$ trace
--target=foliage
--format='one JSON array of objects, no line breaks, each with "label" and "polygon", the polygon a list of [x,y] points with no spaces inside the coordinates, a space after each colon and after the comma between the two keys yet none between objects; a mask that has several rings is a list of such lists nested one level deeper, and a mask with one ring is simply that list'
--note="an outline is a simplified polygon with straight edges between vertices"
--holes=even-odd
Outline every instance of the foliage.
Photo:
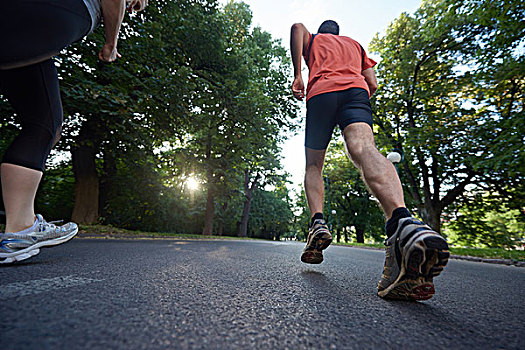
[{"label": "foliage", "polygon": [[510,209],[503,204],[501,200],[496,200],[494,195],[484,194],[476,194],[470,202],[459,206],[457,210],[446,225],[446,233],[449,241],[460,246],[491,247],[498,247],[513,248],[523,244],[522,240],[525,238],[525,223],[519,210],[514,209]]},{"label": "foliage", "polygon": [[74,177],[72,171],[71,165],[67,163],[59,163],[50,168],[47,168],[39,187],[36,198],[35,209],[38,213],[42,214],[47,220],[64,219],[69,219],[73,210],[74,192]]},{"label": "foliage", "polygon": [[419,214],[436,230],[440,230],[442,213],[450,210],[452,204],[462,200],[467,192],[485,192],[505,194],[509,208],[517,208],[523,201],[524,128],[523,119],[523,52],[517,49],[521,44],[525,27],[522,20],[523,6],[520,2],[435,0],[425,2],[414,15],[403,14],[389,25],[386,35],[373,39],[372,50],[381,55],[381,61],[377,68],[380,86],[374,101],[380,131],[378,142],[383,149],[396,148],[404,151],[405,161],[401,167],[401,177],[407,191]]},{"label": "foliage", "polygon": [[291,231],[291,224],[293,221],[294,215],[291,209],[291,200],[289,196],[288,191],[284,183],[281,183],[272,190],[260,190],[254,195],[252,211],[250,216],[249,227],[250,237],[263,238],[267,239],[278,240],[282,237],[288,236]]},{"label": "foliage", "polygon": [[525,261],[525,250],[511,250],[500,248],[471,248],[451,247],[450,250],[451,254],[455,255],[477,257],[481,258],[494,259],[510,259],[516,262],[519,261]]}]

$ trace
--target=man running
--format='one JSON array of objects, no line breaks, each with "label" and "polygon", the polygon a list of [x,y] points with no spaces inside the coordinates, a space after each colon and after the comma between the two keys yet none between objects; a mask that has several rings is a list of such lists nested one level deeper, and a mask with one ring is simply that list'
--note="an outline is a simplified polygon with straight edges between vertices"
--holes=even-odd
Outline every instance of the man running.
[{"label": "man running", "polygon": [[293,96],[302,101],[304,97],[304,85],[301,73],[301,55],[309,68],[309,76],[306,94],[307,108],[305,145],[306,159],[305,188],[311,219],[306,245],[300,259],[306,263],[317,264],[323,261],[322,251],[330,245],[332,238],[322,214],[324,191],[322,172],[326,150],[336,123],[341,129],[349,156],[362,175],[364,181],[373,195],[379,200],[386,217],[386,258],[383,274],[378,286],[378,295],[383,298],[409,300],[427,300],[434,294],[433,277],[439,275],[448,260],[449,255],[447,242],[428,226],[411,216],[404,203],[402,186],[394,166],[376,149],[372,128],[372,113],[369,97],[377,90],[377,82],[373,67],[377,63],[368,57],[360,44],[351,38],[339,35],[339,27],[336,22],[329,20],[322,23],[317,34],[310,34],[303,24],[294,24],[291,29],[291,52],[294,69]]}]

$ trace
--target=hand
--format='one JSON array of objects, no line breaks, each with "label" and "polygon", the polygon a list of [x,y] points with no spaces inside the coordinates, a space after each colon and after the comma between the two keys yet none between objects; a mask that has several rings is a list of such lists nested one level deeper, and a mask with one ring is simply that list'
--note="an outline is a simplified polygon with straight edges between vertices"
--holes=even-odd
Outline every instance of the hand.
[{"label": "hand", "polygon": [[298,77],[295,77],[292,87],[293,96],[299,100],[301,100],[302,101],[304,97],[304,84],[303,80],[301,76],[296,76]]},{"label": "hand", "polygon": [[141,11],[147,6],[148,2],[148,0],[127,0],[127,11],[131,13],[133,11]]},{"label": "hand", "polygon": [[106,43],[100,51],[99,54],[99,59],[104,62],[108,62],[109,63],[115,61],[116,59],[121,57],[121,56],[117,51],[117,49],[115,45],[111,45]]}]

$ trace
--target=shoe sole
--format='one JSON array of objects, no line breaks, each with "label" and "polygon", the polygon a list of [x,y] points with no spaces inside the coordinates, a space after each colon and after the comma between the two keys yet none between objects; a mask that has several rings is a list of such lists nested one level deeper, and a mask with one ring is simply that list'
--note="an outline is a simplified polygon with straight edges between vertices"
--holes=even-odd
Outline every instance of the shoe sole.
[{"label": "shoe sole", "polygon": [[301,261],[305,263],[314,264],[320,264],[324,259],[322,252],[325,249],[331,244],[332,240],[332,236],[327,232],[318,232],[322,234],[314,236],[310,245],[314,247],[313,249],[303,250],[301,257]]},{"label": "shoe sole", "polygon": [[437,276],[442,272],[448,261],[450,255],[448,245],[442,237],[434,235],[425,234],[420,238],[414,240],[406,254],[402,259],[403,263],[400,273],[396,281],[383,291],[379,291],[378,295],[383,298],[393,300],[405,300],[409,301],[426,300],[430,299],[435,293],[433,278]]},{"label": "shoe sole", "polygon": [[37,248],[20,254],[5,258],[6,259],[0,260],[0,264],[7,264],[14,263],[16,262],[25,260],[32,257],[36,255],[41,251]]},{"label": "shoe sole", "polygon": [[51,247],[65,243],[73,238],[78,232],[78,226],[76,229],[65,236],[51,240],[39,242],[24,249],[13,253],[5,254],[0,254],[0,262],[2,264],[11,263],[27,259],[39,253],[39,248]]}]

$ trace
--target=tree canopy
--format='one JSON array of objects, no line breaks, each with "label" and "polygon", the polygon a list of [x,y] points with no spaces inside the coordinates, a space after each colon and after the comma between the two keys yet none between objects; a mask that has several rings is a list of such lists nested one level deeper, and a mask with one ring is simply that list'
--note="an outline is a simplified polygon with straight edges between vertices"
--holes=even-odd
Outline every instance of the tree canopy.
[{"label": "tree canopy", "polygon": [[524,71],[522,46],[525,27],[522,20],[523,5],[518,2],[492,1],[465,1],[444,0],[440,1],[423,1],[421,8],[412,15],[405,13],[391,23],[384,36],[376,36],[372,43],[372,50],[382,57],[377,69],[380,85],[374,100],[381,146],[385,149],[395,148],[403,151],[406,161],[401,164],[402,179],[418,213],[435,229],[440,231],[442,214],[454,203],[466,200],[477,192],[489,192],[514,207],[523,201],[524,159],[523,93]]},{"label": "tree canopy", "polygon": [[[214,0],[152,1],[144,12],[129,17],[123,26],[119,50],[124,56],[109,66],[98,61],[96,53],[103,42],[103,28],[65,50],[55,59],[59,74],[65,119],[62,139],[50,157],[37,199],[37,209],[50,218],[70,218],[79,223],[103,223],[133,229],[187,233],[224,234],[278,239],[284,237],[305,238],[309,215],[303,193],[295,199],[288,191],[288,176],[282,169],[281,149],[283,141],[297,129],[300,111],[289,90],[291,82],[290,59],[286,49],[265,30],[252,25],[252,13],[247,3],[230,1],[222,7]],[[513,247],[523,236],[525,191],[524,44],[525,37],[524,4],[518,1],[488,0],[425,0],[414,14],[404,13],[392,21],[385,33],[375,35],[369,50],[380,57],[376,70],[380,87],[372,99],[377,146],[385,154],[395,149],[403,153],[403,160],[398,166],[408,208],[457,244]],[[355,234],[355,240],[382,240],[385,221],[375,199],[368,193],[358,173],[347,159],[341,142],[334,142],[328,151],[325,169],[325,212],[338,238]],[[4,151],[18,130],[12,109],[5,100],[0,100],[0,151]]]}]

